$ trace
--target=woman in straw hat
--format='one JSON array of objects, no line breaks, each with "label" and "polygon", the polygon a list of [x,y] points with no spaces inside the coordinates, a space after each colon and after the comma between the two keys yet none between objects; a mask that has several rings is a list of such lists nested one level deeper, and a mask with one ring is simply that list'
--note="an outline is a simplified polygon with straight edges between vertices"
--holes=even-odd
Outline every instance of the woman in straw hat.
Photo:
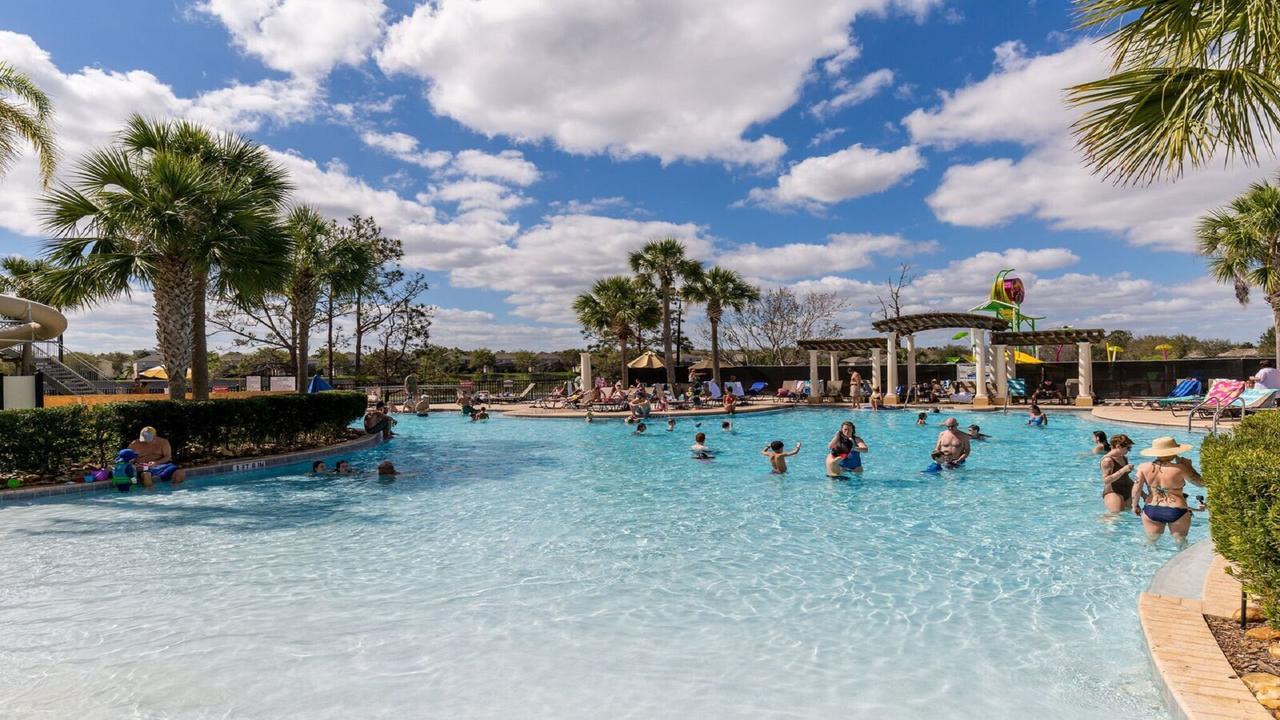
[{"label": "woman in straw hat", "polygon": [[[1139,453],[1155,459],[1138,467],[1136,489],[1133,495],[1132,504],[1133,512],[1141,517],[1150,542],[1156,542],[1167,525],[1171,535],[1179,547],[1185,546],[1192,518],[1183,490],[1187,481],[1203,487],[1203,479],[1189,460],[1178,455],[1192,449],[1191,445],[1178,443],[1173,437],[1157,437],[1150,446]],[[1146,505],[1140,508],[1140,501]]]}]

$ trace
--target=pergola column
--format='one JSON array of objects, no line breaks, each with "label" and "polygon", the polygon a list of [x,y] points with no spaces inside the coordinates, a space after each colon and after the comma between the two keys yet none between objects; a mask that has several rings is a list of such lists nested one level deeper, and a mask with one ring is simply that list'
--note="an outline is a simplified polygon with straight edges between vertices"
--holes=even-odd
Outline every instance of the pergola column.
[{"label": "pergola column", "polygon": [[994,363],[995,395],[992,399],[993,403],[999,405],[1003,404],[1006,400],[1008,376],[1007,357],[1007,346],[1002,344],[992,344],[992,351]]},{"label": "pergola column", "polygon": [[906,336],[907,348],[907,380],[906,384],[908,389],[906,395],[909,400],[916,385],[917,380],[916,353],[916,345],[913,333]]},{"label": "pergola column", "polygon": [[580,355],[580,373],[582,380],[582,391],[592,387],[592,373],[591,354],[583,351]]},{"label": "pergola column", "polygon": [[897,357],[896,353],[898,333],[891,331],[887,335],[886,382],[884,401],[886,405],[898,405],[900,400],[897,394],[898,379],[897,370]]},{"label": "pergola column", "polygon": [[810,374],[810,392],[808,400],[809,403],[818,403],[820,399],[819,383],[820,383],[819,371],[818,350],[809,350]]},{"label": "pergola column", "polygon": [[839,360],[838,353],[833,351],[829,353],[830,368],[829,371],[829,381],[833,384],[839,380]]},{"label": "pergola column", "polygon": [[1092,396],[1093,391],[1092,384],[1092,358],[1091,347],[1092,343],[1088,342],[1077,342],[1078,352],[1078,365],[1079,393],[1075,401],[1077,406],[1088,407],[1093,405]]},{"label": "pergola column", "polygon": [[972,405],[976,407],[985,407],[990,405],[986,384],[988,363],[988,348],[986,330],[974,329],[977,345],[975,354],[976,366],[976,383],[975,394]]},{"label": "pergola column", "polygon": [[878,347],[871,350],[871,375],[870,380],[871,388],[873,393],[878,391],[882,388],[881,381],[881,351]]}]

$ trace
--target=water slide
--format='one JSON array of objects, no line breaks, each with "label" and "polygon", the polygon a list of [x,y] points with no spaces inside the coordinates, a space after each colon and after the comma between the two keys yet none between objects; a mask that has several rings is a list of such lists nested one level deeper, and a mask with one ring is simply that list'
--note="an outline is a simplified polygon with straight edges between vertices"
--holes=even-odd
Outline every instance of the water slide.
[{"label": "water slide", "polygon": [[51,340],[62,334],[67,329],[68,321],[62,313],[49,306],[21,298],[7,295],[0,295],[0,318],[17,321],[17,324],[0,326],[0,349],[24,342]]}]

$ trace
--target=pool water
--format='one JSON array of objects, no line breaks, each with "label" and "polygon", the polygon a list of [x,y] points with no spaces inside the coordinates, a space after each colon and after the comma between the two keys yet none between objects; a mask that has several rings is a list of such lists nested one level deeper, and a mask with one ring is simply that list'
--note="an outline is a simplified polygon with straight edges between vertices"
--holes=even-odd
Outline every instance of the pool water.
[{"label": "pool water", "polygon": [[[249,476],[160,491],[0,506],[0,715],[6,718],[940,718],[1069,718],[1073,720],[1166,717],[1144,654],[1135,608],[1137,594],[1174,551],[1168,536],[1148,547],[1136,517],[1104,518],[1089,431],[1126,432],[1142,447],[1161,430],[1110,426],[1052,411],[1049,428],[1027,428],[1020,414],[959,415],[991,434],[961,471],[921,475],[943,416],[916,428],[914,413],[798,409],[737,417],[732,434],[720,431],[718,417],[701,420],[717,459],[692,460],[693,419],[681,419],[672,434],[659,421],[641,438],[621,423],[501,418],[473,425],[454,413],[402,418],[396,441],[352,458],[366,473],[353,477]],[[827,442],[844,419],[853,419],[870,446],[862,478],[828,480],[821,466]],[[772,476],[760,448],[773,439],[805,444],[787,476]],[[368,472],[386,457],[404,472],[387,483]],[[1191,540],[1205,537],[1206,517],[1197,514]]]}]

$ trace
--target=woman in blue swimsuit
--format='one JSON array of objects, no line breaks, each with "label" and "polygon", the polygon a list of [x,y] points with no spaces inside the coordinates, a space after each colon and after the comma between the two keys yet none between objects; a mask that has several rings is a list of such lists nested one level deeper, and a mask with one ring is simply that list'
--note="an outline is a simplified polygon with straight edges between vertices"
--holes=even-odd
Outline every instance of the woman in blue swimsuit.
[{"label": "woman in blue swimsuit", "polygon": [[1032,403],[1029,410],[1027,425],[1040,427],[1047,426],[1048,422],[1047,416],[1036,403]]},{"label": "woman in blue swimsuit", "polygon": [[863,439],[856,434],[856,428],[852,422],[846,421],[841,425],[840,429],[829,444],[829,449],[836,455],[843,456],[839,463],[840,467],[850,472],[861,473],[862,469],[861,453],[868,451],[868,447]]},{"label": "woman in blue swimsuit", "polygon": [[[1178,547],[1184,546],[1193,519],[1183,491],[1187,481],[1203,486],[1203,479],[1190,461],[1177,455],[1191,449],[1191,445],[1179,444],[1173,437],[1155,438],[1151,447],[1141,451],[1142,455],[1155,459],[1138,467],[1132,502],[1133,511],[1142,518],[1149,542],[1154,543],[1163,533],[1166,526]],[[1141,508],[1140,501],[1146,503]]]}]

